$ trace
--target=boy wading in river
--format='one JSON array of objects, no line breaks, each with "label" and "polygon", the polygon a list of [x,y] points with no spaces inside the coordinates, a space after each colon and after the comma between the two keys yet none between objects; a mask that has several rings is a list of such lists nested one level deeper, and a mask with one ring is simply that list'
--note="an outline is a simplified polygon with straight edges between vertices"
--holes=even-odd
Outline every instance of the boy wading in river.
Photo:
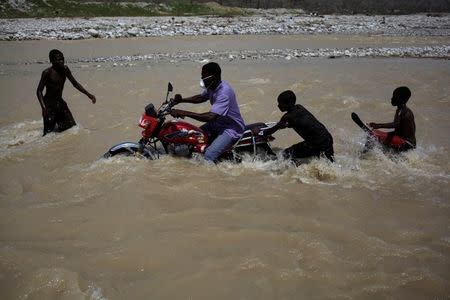
[{"label": "boy wading in river", "polygon": [[[75,121],[68,107],[66,102],[62,99],[62,95],[66,78],[70,81],[75,88],[90,98],[93,104],[97,102],[95,96],[86,91],[81,84],[76,81],[71,72],[68,66],[64,65],[64,57],[61,51],[54,49],[49,52],[49,58],[52,66],[43,71],[37,90],[37,97],[41,106],[44,126],[43,136],[50,132],[62,132],[76,125]],[[46,91],[44,96],[43,94],[44,87]]]},{"label": "boy wading in river", "polygon": [[301,105],[296,103],[296,96],[293,91],[288,90],[281,93],[277,98],[279,110],[285,113],[277,124],[270,128],[261,132],[254,131],[253,134],[270,135],[281,129],[289,127],[295,130],[300,137],[302,137],[303,141],[293,145],[283,151],[283,157],[287,159],[303,159],[313,157],[319,157],[324,156],[334,163],[333,138],[324,125],[320,122],[307,110]]},{"label": "boy wading in river", "polygon": [[[399,152],[407,151],[416,147],[416,140],[415,133],[416,129],[414,115],[410,108],[407,107],[406,104],[411,96],[411,92],[409,88],[405,86],[395,88],[391,100],[391,104],[397,108],[393,122],[387,123],[369,123],[369,126],[373,129],[384,128],[393,129],[393,131],[388,132],[387,138],[379,141],[387,148]],[[368,148],[374,146],[369,143]]]}]

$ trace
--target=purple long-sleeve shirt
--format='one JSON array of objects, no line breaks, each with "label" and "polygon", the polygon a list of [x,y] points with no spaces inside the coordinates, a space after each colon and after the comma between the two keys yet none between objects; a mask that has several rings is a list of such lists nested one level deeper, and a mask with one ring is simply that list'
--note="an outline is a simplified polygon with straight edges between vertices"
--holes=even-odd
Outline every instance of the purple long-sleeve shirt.
[{"label": "purple long-sleeve shirt", "polygon": [[241,137],[245,127],[236,98],[235,92],[228,82],[222,80],[218,87],[214,90],[207,90],[202,93],[203,100],[209,100],[212,106],[210,112],[217,114],[217,118],[213,121],[209,122],[209,127],[213,129],[217,135],[224,132],[233,138],[237,139]]}]

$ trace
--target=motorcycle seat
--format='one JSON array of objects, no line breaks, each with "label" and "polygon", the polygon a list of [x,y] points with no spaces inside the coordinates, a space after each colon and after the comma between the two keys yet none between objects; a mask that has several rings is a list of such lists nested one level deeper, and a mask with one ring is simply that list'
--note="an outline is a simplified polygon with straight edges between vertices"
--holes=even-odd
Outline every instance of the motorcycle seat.
[{"label": "motorcycle seat", "polygon": [[254,123],[245,125],[245,131],[250,130],[253,128],[258,127],[256,128],[266,127],[267,125],[265,123],[261,122],[256,122],[258,123]]}]

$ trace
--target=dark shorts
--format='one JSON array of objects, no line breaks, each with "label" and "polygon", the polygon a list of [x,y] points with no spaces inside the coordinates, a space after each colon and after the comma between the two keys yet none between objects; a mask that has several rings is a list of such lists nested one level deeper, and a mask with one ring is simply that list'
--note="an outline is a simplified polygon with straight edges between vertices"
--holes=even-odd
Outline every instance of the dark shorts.
[{"label": "dark shorts", "polygon": [[54,105],[49,105],[47,108],[47,116],[43,117],[44,131],[43,136],[50,132],[61,132],[66,130],[76,125],[75,121],[68,107],[66,102],[60,98]]},{"label": "dark shorts", "polygon": [[334,152],[333,145],[332,141],[323,145],[317,146],[313,146],[304,141],[297,144],[295,144],[288,148],[283,151],[283,157],[287,159],[290,158],[304,158],[315,157],[319,158],[323,156],[327,158],[332,162],[334,162]]}]

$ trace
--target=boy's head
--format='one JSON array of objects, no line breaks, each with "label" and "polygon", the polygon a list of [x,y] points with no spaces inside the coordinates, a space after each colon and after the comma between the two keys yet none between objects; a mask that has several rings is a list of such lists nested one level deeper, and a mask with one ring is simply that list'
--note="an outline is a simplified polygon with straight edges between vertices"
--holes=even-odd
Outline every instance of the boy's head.
[{"label": "boy's head", "polygon": [[283,91],[285,92],[280,93],[277,99],[278,103],[278,108],[283,112],[287,111],[296,104],[296,96],[294,92],[290,90]]},{"label": "boy's head", "polygon": [[49,52],[49,59],[53,66],[58,67],[63,67],[64,65],[64,56],[62,52],[56,49],[54,49]]},{"label": "boy's head", "polygon": [[394,90],[391,100],[391,104],[394,106],[405,105],[409,99],[411,95],[411,92],[409,88],[405,86],[401,86],[403,87],[399,87]]}]

